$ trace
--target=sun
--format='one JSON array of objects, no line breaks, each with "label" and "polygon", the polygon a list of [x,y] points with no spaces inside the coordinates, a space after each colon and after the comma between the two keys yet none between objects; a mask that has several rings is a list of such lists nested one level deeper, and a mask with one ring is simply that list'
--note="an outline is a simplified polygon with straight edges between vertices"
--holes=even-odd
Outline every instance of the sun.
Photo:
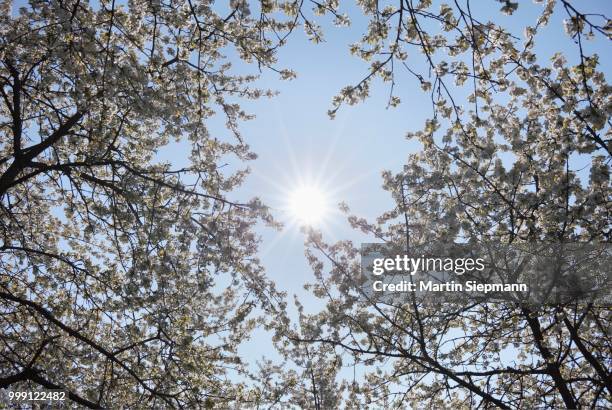
[{"label": "sun", "polygon": [[321,189],[315,186],[298,186],[289,194],[288,203],[288,210],[291,215],[299,224],[309,226],[315,226],[321,224],[329,211],[329,207],[327,197]]}]

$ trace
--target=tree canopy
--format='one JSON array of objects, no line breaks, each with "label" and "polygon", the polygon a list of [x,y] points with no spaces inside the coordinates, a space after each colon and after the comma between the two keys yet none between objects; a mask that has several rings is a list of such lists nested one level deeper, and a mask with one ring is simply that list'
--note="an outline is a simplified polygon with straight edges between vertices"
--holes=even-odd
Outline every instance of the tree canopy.
[{"label": "tree canopy", "polygon": [[[371,23],[361,41],[351,46],[351,51],[372,64],[370,70],[360,83],[345,87],[334,100],[331,116],[344,104],[354,104],[368,98],[374,77],[390,83],[389,106],[401,104],[394,92],[399,70],[407,70],[431,96],[433,115],[420,131],[407,135],[419,141],[423,149],[409,156],[402,172],[383,172],[384,187],[392,196],[396,206],[372,222],[349,214],[349,222],[377,242],[393,244],[409,252],[413,247],[434,241],[497,241],[503,243],[569,242],[610,243],[611,184],[610,91],[596,53],[587,51],[587,41],[598,36],[600,41],[610,40],[610,21],[604,15],[581,12],[569,1],[544,1],[538,21],[524,23],[524,39],[491,20],[481,21],[474,1],[434,4],[430,1],[404,1],[383,6],[377,2],[360,2]],[[307,251],[316,279],[310,288],[327,306],[317,314],[301,313],[299,326],[286,329],[285,345],[327,345],[336,349],[311,364],[343,363],[364,370],[364,378],[345,385],[348,406],[391,408],[465,408],[608,407],[612,401],[609,307],[590,303],[572,303],[534,307],[519,303],[447,303],[425,304],[407,296],[406,303],[392,303],[373,299],[365,295],[358,278],[361,271],[359,245],[346,240],[328,245],[319,233],[311,231]],[[563,13],[568,48],[577,50],[570,58],[560,50],[548,61],[542,61],[535,50],[538,35],[557,13]],[[519,7],[517,2],[503,1],[501,11],[511,14]],[[425,72],[415,70],[415,53],[424,60]]]},{"label": "tree canopy", "polygon": [[[317,231],[309,230],[306,253],[316,279],[308,288],[321,300],[321,311],[309,315],[297,300],[297,321],[287,313],[285,297],[266,276],[259,258],[255,223],[276,224],[268,208],[257,198],[245,203],[231,199],[231,193],[249,174],[243,164],[255,157],[238,125],[251,117],[239,105],[243,100],[272,97],[274,93],[254,86],[258,71],[267,70],[289,80],[295,73],[278,65],[276,54],[299,26],[313,42],[324,41],[324,32],[312,15],[327,15],[339,26],[351,24],[339,1],[230,1],[228,6],[211,1],[30,1],[18,10],[4,0],[0,17],[0,350],[0,388],[64,388],[75,405],[93,408],[184,408],[297,406],[302,408],[543,407],[611,407],[612,401],[610,310],[604,306],[576,303],[534,308],[520,303],[422,304],[415,300],[397,305],[364,298],[354,279],[359,269],[359,246],[348,240],[330,244]],[[430,240],[524,242],[610,242],[611,93],[598,57],[587,45],[594,37],[599,45],[610,40],[611,22],[604,14],[580,11],[581,4],[567,0],[537,1],[538,19],[524,24],[523,37],[478,13],[475,1],[356,1],[369,23],[365,32],[348,50],[370,65],[361,82],[342,88],[331,104],[329,114],[367,99],[378,78],[389,85],[388,106],[402,108],[396,85],[407,73],[430,98],[433,114],[420,131],[409,134],[423,149],[409,156],[401,172],[383,171],[383,186],[396,205],[373,222],[358,217],[343,206],[353,227],[380,241],[407,249]],[[263,362],[256,374],[237,350],[257,327],[270,328],[285,363]],[[564,48],[543,62],[536,51],[539,31],[560,18],[565,22]],[[214,114],[225,116],[227,135],[211,135],[207,123]],[[362,380],[341,379],[340,371],[349,365],[364,372]],[[518,2],[497,0],[501,13],[515,14]],[[231,63],[239,60],[254,71],[249,75]],[[175,161],[164,160],[164,150],[172,150]]]},{"label": "tree canopy", "polygon": [[[0,22],[1,140],[0,153],[0,289],[1,333],[0,388],[22,384],[67,389],[71,400],[86,407],[201,407],[239,398],[238,383],[228,380],[228,372],[241,373],[241,359],[236,355],[237,344],[268,316],[254,315],[255,308],[270,315],[282,305],[273,284],[266,279],[256,256],[257,238],[250,228],[256,220],[273,223],[266,208],[256,199],[248,203],[235,203],[225,195],[242,182],[247,170],[227,172],[222,168],[225,161],[242,162],[255,158],[238,130],[238,122],[249,118],[236,101],[270,96],[272,92],[252,87],[255,76],[237,73],[225,55],[231,52],[262,69],[273,69],[285,78],[292,74],[275,66],[275,50],[296,23],[293,17],[282,22],[276,5],[269,5],[257,15],[251,14],[247,2],[234,2],[226,9],[207,1],[106,1],[91,3],[76,0],[55,2],[32,1],[15,11],[11,1],[3,1]],[[225,116],[229,135],[210,135],[206,122],[214,113]],[[180,166],[163,160],[163,148],[174,150]]]}]

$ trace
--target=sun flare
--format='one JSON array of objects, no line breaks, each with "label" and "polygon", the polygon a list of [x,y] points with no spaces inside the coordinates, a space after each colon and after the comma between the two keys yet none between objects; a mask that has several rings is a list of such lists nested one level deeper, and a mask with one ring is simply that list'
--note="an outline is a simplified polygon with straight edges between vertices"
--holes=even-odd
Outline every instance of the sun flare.
[{"label": "sun flare", "polygon": [[313,186],[297,186],[294,191],[290,193],[288,207],[289,212],[294,219],[300,224],[310,226],[317,225],[322,222],[329,210],[328,201],[325,194],[320,188]]}]

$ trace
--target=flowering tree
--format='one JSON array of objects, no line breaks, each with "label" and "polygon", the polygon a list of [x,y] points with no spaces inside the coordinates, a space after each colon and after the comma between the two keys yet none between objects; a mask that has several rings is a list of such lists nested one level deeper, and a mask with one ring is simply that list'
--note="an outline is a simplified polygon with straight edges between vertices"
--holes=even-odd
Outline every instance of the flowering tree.
[{"label": "flowering tree", "polygon": [[283,338],[280,351],[284,356],[291,359],[280,363],[275,363],[268,359],[258,364],[258,372],[253,375],[253,380],[258,381],[253,384],[248,397],[248,403],[254,407],[261,408],[292,408],[320,410],[325,409],[333,409],[341,407],[348,385],[347,381],[337,381],[342,365],[342,357],[334,352],[334,347],[326,344],[289,344],[287,339]]},{"label": "flowering tree", "polygon": [[[241,399],[242,363],[235,350],[254,327],[284,308],[273,285],[265,277],[255,255],[258,240],[250,228],[257,219],[273,223],[265,207],[257,200],[242,204],[228,199],[226,193],[240,184],[247,171],[225,172],[222,163],[244,161],[254,158],[239,132],[238,122],[249,118],[236,102],[272,95],[251,85],[256,76],[237,74],[225,56],[229,52],[257,68],[274,70],[283,78],[291,78],[292,72],[276,68],[275,52],[299,23],[314,27],[295,2],[263,2],[255,7],[239,0],[223,6],[209,0],[149,1],[144,0],[87,2],[76,0],[47,2],[34,0],[15,11],[10,1],[1,1],[0,27],[1,139],[0,153],[0,388],[65,388],[69,399],[85,407],[210,407]],[[215,113],[225,116],[229,136],[211,136],[205,123]],[[173,166],[163,160],[164,146],[186,155]]]},{"label": "flowering tree", "polygon": [[[371,24],[361,40],[350,50],[372,64],[369,73],[357,84],[344,88],[332,103],[331,116],[345,103],[353,104],[367,98],[374,77],[390,83],[389,106],[401,104],[394,87],[399,70],[406,70],[431,96],[433,115],[422,130],[408,135],[421,143],[423,150],[410,155],[401,173],[383,172],[384,187],[393,196],[396,206],[372,223],[351,215],[350,223],[375,239],[407,250],[429,241],[496,241],[508,243],[588,241],[610,242],[611,90],[599,68],[597,54],[587,52],[587,40],[598,36],[601,43],[609,39],[610,21],[604,15],[583,13],[569,1],[546,1],[537,20],[525,28],[523,40],[493,21],[482,21],[470,0],[432,5],[432,0],[395,2],[359,1]],[[319,233],[310,232],[307,252],[317,280],[311,287],[314,294],[326,302],[326,309],[315,315],[300,314],[300,327],[282,330],[294,343],[331,345],[367,374],[362,382],[352,384],[346,405],[414,408],[467,407],[533,408],[538,407],[609,407],[612,403],[610,312],[605,306],[576,303],[534,308],[520,303],[424,304],[414,299],[398,304],[379,302],[365,296],[359,282],[359,247],[348,240],[326,245]],[[562,12],[570,49],[574,43],[576,60],[573,64],[559,51],[548,64],[541,61],[535,51],[537,34],[557,15]],[[519,3],[501,0],[503,13],[513,14]],[[415,69],[425,63],[425,73]]]}]

